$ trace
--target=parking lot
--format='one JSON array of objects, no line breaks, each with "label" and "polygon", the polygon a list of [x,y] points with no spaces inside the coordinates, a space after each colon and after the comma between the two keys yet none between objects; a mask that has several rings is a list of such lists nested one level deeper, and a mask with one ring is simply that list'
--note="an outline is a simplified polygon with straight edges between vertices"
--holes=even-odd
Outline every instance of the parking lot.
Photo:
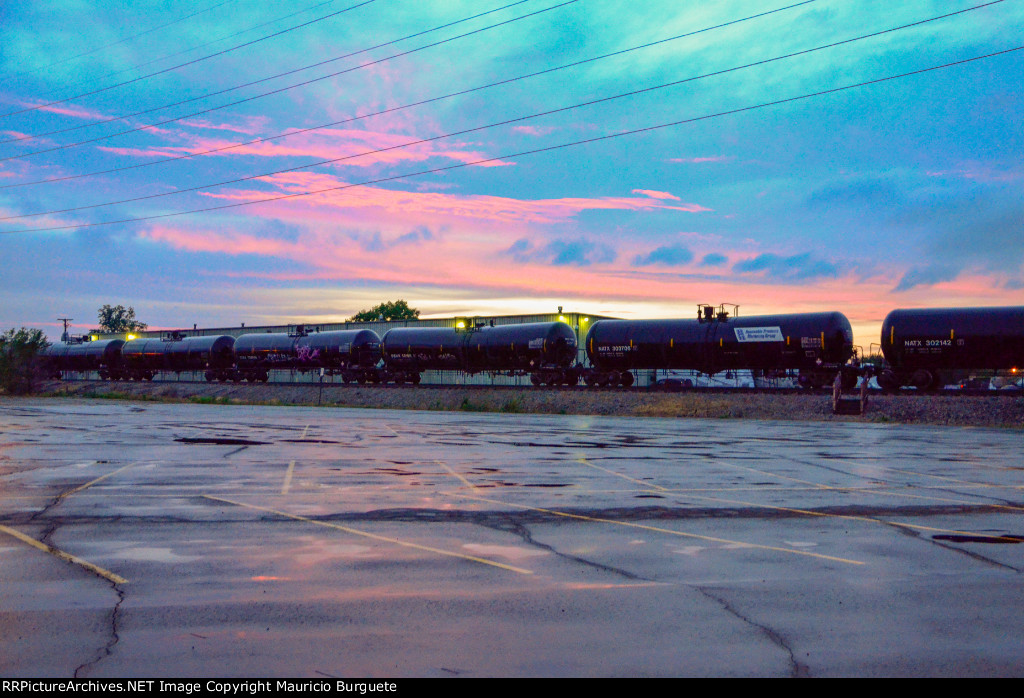
[{"label": "parking lot", "polygon": [[843,423],[636,418],[115,402],[102,400],[8,399],[0,403],[0,670],[3,676],[649,676],[1024,675],[1024,524],[1024,466],[1021,431]]}]

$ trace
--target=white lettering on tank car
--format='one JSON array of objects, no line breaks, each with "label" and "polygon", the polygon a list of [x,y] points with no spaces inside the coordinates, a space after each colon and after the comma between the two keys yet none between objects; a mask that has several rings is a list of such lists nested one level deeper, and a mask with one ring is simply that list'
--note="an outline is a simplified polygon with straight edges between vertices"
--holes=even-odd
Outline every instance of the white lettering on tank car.
[{"label": "white lettering on tank car", "polygon": [[780,327],[759,327],[735,328],[734,331],[738,342],[784,342],[785,340]]}]

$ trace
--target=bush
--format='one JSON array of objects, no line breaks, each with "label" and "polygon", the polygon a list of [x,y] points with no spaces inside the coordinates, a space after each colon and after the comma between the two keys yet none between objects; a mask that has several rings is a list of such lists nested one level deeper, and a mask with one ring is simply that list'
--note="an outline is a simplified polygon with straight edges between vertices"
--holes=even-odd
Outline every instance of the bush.
[{"label": "bush", "polygon": [[23,327],[17,330],[12,329],[0,335],[0,391],[11,394],[21,394],[31,392],[43,374],[40,352],[49,345],[42,331],[35,329],[27,329]]}]

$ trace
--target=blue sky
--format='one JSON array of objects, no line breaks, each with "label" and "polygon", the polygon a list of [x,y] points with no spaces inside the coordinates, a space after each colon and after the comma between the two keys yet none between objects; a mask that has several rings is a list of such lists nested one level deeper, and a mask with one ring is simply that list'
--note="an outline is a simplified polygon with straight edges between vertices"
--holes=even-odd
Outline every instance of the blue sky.
[{"label": "blue sky", "polygon": [[[810,95],[1016,48],[1023,42],[1024,6],[1011,0],[923,23],[982,2],[859,2],[851,0],[698,3],[597,1],[449,2],[140,2],[3,2],[0,20],[0,276],[0,327],[35,326],[56,337],[60,315],[88,329],[102,303],[131,305],[153,327],[337,321],[382,300],[404,298],[428,315],[517,313],[568,308],[633,317],[691,316],[697,303],[739,303],[743,314],[840,310],[853,320],[859,343],[875,342],[882,317],[894,307],[1024,304],[1024,213],[1020,86],[1024,50],[816,96]],[[318,190],[323,193],[260,203],[254,201]]]}]

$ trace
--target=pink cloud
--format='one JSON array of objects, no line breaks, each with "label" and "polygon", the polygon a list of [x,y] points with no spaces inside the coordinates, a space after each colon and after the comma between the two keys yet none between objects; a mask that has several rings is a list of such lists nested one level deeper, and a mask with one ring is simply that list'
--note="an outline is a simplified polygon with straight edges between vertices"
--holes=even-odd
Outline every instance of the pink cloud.
[{"label": "pink cloud", "polygon": [[512,127],[513,132],[536,136],[546,135],[554,131],[554,127],[537,127],[525,125]]},{"label": "pink cloud", "polygon": [[[489,155],[473,149],[465,149],[462,144],[445,141],[418,143],[416,136],[356,129],[323,129],[294,135],[287,138],[248,143],[212,137],[176,133],[177,139],[186,141],[187,145],[135,148],[100,147],[105,151],[121,155],[174,157],[185,154],[203,153],[214,150],[220,151],[212,154],[223,157],[252,155],[269,158],[304,157],[319,160],[330,160],[345,158],[332,166],[368,167],[381,164],[388,165],[404,162],[422,162],[432,158],[439,158],[465,163],[488,159]],[[515,164],[507,161],[495,160],[478,165],[486,167],[499,167]]]},{"label": "pink cloud", "polygon": [[95,120],[104,120],[113,118],[109,116],[96,111],[81,107],[76,107],[65,103],[42,106],[38,104],[28,103],[25,106],[41,111],[74,117]]},{"label": "pink cloud", "polygon": [[190,154],[193,150],[189,148],[179,147],[161,147],[145,149],[139,148],[127,148],[103,146],[98,146],[97,149],[106,152],[121,155],[140,157],[159,157],[164,158]]},{"label": "pink cloud", "polygon": [[678,201],[682,200],[678,197],[669,193],[653,190],[633,189],[632,193],[645,195],[652,198],[664,200],[666,199]]},{"label": "pink cloud", "polygon": [[[401,220],[406,226],[419,223],[442,224],[450,220],[475,219],[510,225],[518,229],[530,224],[552,224],[568,220],[585,210],[672,210],[696,213],[711,210],[697,204],[667,205],[657,198],[635,197],[569,198],[538,200],[523,200],[487,195],[464,195],[435,192],[403,191],[370,186],[356,186],[295,199],[258,205],[258,215],[294,219],[299,223],[314,218],[327,222],[348,219],[357,224],[364,217],[368,225],[373,221]],[[327,174],[308,172],[291,172],[260,179],[277,188],[283,195],[343,186],[345,182]],[[238,201],[266,199],[272,192],[253,190],[236,190],[222,193],[203,193],[209,197]]]},{"label": "pink cloud", "polygon": [[926,175],[932,177],[952,177],[976,181],[987,182],[1005,182],[1019,180],[1024,176],[1021,172],[996,170],[992,168],[984,167],[971,167],[961,169],[937,171],[927,171]]},{"label": "pink cloud", "polygon": [[202,231],[183,230],[169,227],[158,226],[143,232],[142,237],[152,241],[165,243],[176,249],[197,252],[208,252],[225,253],[234,255],[253,254],[268,256],[292,256],[294,252],[294,243],[249,235],[232,231],[217,233]]},{"label": "pink cloud", "polygon": [[260,133],[265,130],[268,118],[255,116],[243,119],[244,125],[224,123],[216,124],[204,119],[189,119],[178,122],[187,127],[211,130],[221,130],[234,132],[252,136]]}]

